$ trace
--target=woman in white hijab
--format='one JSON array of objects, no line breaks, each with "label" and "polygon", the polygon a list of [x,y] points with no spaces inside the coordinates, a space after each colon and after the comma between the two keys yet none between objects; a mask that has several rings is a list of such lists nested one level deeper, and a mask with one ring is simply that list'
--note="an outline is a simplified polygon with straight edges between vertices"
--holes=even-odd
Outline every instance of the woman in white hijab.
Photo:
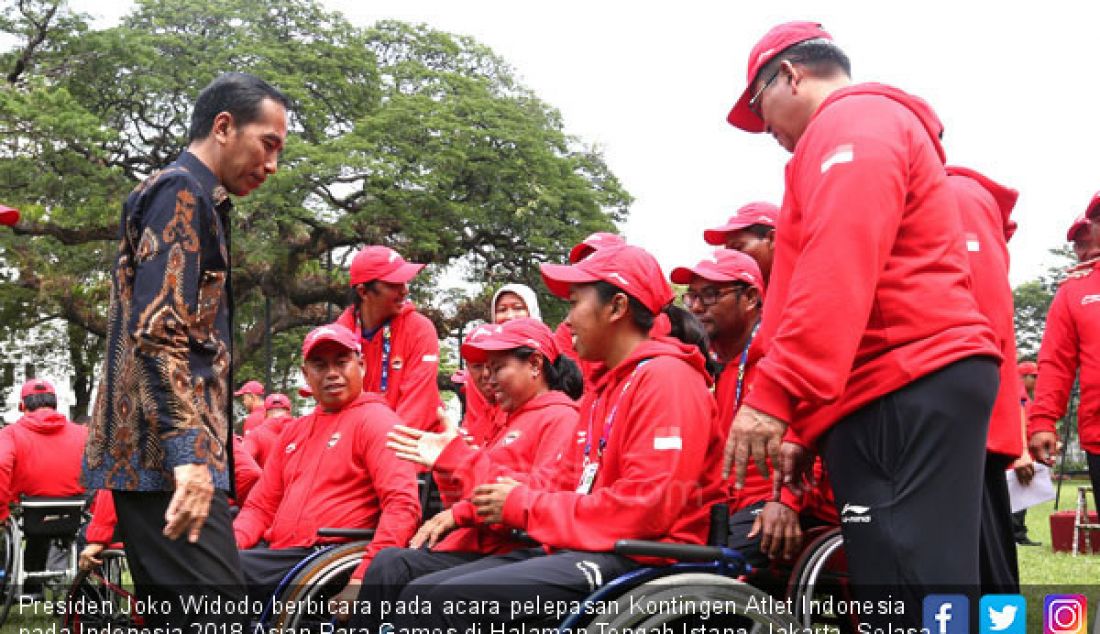
[{"label": "woman in white hijab", "polygon": [[541,314],[536,293],[529,287],[523,284],[511,283],[503,286],[497,290],[492,298],[490,316],[492,323],[501,323],[514,319],[527,317],[541,321]]}]

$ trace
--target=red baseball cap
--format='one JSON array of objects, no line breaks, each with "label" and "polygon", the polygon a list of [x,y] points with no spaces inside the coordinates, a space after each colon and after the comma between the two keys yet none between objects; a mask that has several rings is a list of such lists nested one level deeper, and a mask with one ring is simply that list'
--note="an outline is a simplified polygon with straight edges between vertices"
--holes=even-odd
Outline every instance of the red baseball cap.
[{"label": "red baseball cap", "polygon": [[361,353],[361,346],[358,337],[349,329],[336,323],[332,323],[315,328],[304,338],[302,351],[303,359],[308,359],[311,351],[319,344],[327,341],[331,341],[357,353]]},{"label": "red baseball cap", "polygon": [[1024,362],[1019,364],[1018,365],[1018,374],[1021,376],[1038,375],[1038,368],[1036,362]]},{"label": "red baseball cap", "polygon": [[704,239],[708,244],[716,246],[723,246],[729,233],[757,224],[775,227],[780,208],[771,203],[758,201],[749,203],[741,207],[727,220],[726,224],[709,229],[704,231]]},{"label": "red baseball cap", "polygon": [[590,235],[572,248],[569,254],[569,263],[574,264],[587,257],[597,250],[608,247],[617,246],[622,246],[626,244],[625,240],[617,234],[605,232],[597,232]]},{"label": "red baseball cap", "polygon": [[1092,219],[1100,215],[1100,192],[1096,192],[1091,199],[1085,213],[1085,217]]},{"label": "red baseball cap", "polygon": [[369,246],[359,251],[354,257],[350,267],[350,285],[354,286],[359,284],[377,280],[396,284],[405,283],[412,279],[425,265],[405,261],[401,255],[394,250],[383,246]]},{"label": "red baseball cap", "polygon": [[45,379],[36,379],[28,379],[21,387],[20,396],[20,400],[24,399],[28,396],[35,394],[52,394],[56,396],[56,391],[52,383]]},{"label": "red baseball cap", "polygon": [[715,282],[730,282],[741,281],[753,286],[763,297],[764,291],[761,272],[758,265],[754,258],[739,251],[717,248],[711,256],[702,260],[694,267],[678,267],[671,272],[670,280],[677,284],[690,284],[696,276]]},{"label": "red baseball cap", "polygon": [[781,24],[774,27],[753,47],[748,58],[746,86],[741,96],[727,116],[727,121],[732,125],[748,132],[759,133],[765,130],[764,121],[749,109],[748,103],[753,97],[752,90],[754,81],[761,68],[789,47],[811,39],[832,39],[831,35],[822,29],[821,23],[806,21],[797,21]]},{"label": "red baseball cap", "polygon": [[238,390],[234,392],[234,396],[242,396],[246,394],[253,394],[261,396],[264,394],[265,390],[263,386],[260,382],[253,380],[247,382]]},{"label": "red baseball cap", "polygon": [[20,218],[20,213],[17,209],[3,205],[0,205],[0,225],[12,226],[18,222]]},{"label": "red baseball cap", "polygon": [[552,331],[541,321],[529,318],[521,318],[488,327],[478,328],[461,347],[462,356],[472,363],[480,363],[485,361],[489,351],[500,351],[526,347],[536,350],[552,363],[558,358],[559,352],[554,340]]},{"label": "red baseball cap", "polygon": [[275,393],[266,397],[264,404],[265,409],[275,409],[273,408],[291,409],[291,405],[289,397],[280,393]]},{"label": "red baseball cap", "polygon": [[1090,222],[1088,216],[1083,215],[1074,220],[1074,221],[1067,233],[1067,241],[1074,241],[1078,232],[1088,226]]},{"label": "red baseball cap", "polygon": [[655,314],[661,312],[664,307],[673,301],[674,295],[656,259],[642,248],[629,245],[603,248],[577,263],[572,265],[540,264],[540,271],[545,284],[554,295],[568,300],[570,285],[605,281],[617,287],[640,302]]}]

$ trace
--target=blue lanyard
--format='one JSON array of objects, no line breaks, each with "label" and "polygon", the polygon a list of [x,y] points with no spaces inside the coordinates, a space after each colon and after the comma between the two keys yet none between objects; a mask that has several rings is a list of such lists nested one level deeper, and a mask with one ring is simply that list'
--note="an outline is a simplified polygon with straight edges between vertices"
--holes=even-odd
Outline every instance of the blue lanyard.
[{"label": "blue lanyard", "polygon": [[382,336],[383,334],[382,353],[382,365],[380,386],[380,390],[383,394],[387,391],[389,374],[390,357],[392,348],[390,323],[388,321],[383,325]]},{"label": "blue lanyard", "polygon": [[[598,444],[598,459],[602,459],[603,453],[606,447],[618,409],[625,394],[633,382],[640,368],[651,360],[645,359],[637,364],[622,388],[617,399],[606,418],[602,434]],[[584,452],[584,461],[586,465],[590,462],[590,454],[592,446],[593,430],[593,417],[602,396],[601,394],[593,404],[588,416],[588,427]]]},{"label": "blue lanyard", "polygon": [[759,319],[754,326],[749,338],[740,357],[736,387],[735,406],[740,406],[745,374],[746,370],[748,356],[751,345],[757,333],[760,323]]}]

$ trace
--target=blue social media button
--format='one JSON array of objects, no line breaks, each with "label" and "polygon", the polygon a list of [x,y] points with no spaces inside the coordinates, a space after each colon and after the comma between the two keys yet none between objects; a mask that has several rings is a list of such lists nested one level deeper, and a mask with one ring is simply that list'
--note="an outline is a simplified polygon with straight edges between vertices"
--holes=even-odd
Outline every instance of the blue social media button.
[{"label": "blue social media button", "polygon": [[923,601],[923,629],[931,634],[969,634],[969,599],[965,595],[955,594],[927,595]]},{"label": "blue social media button", "polygon": [[1002,594],[998,595],[986,595],[981,598],[980,603],[979,621],[981,634],[1026,634],[1026,600],[1022,595],[1014,594]]}]

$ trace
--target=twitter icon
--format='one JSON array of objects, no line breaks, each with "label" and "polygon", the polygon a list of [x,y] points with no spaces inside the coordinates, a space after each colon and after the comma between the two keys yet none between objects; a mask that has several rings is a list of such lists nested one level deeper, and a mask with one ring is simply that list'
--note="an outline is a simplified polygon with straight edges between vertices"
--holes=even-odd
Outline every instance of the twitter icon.
[{"label": "twitter icon", "polygon": [[994,633],[999,634],[1026,634],[1026,599],[1021,595],[1000,594],[1002,595],[986,595],[981,598],[979,610],[980,634]]}]

